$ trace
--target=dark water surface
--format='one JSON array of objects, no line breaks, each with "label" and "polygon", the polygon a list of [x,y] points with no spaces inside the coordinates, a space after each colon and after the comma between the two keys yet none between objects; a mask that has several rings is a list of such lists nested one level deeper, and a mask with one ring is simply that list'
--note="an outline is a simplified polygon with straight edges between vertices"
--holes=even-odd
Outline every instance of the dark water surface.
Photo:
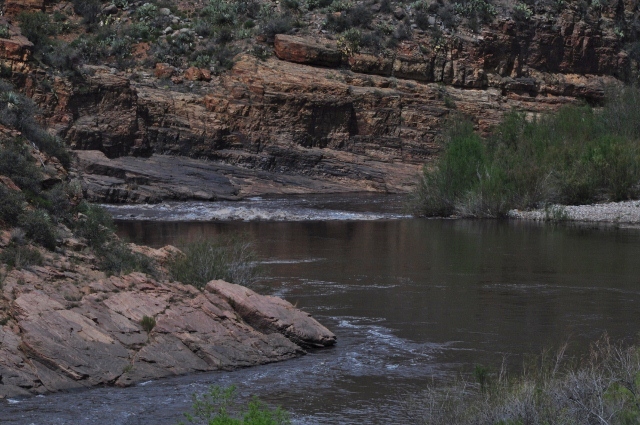
[{"label": "dark water surface", "polygon": [[427,382],[470,370],[476,363],[498,367],[504,355],[514,368],[521,362],[523,353],[538,353],[545,347],[555,347],[569,338],[576,353],[605,332],[615,339],[631,339],[638,333],[640,321],[640,232],[633,230],[595,229],[494,221],[398,219],[370,221],[234,222],[119,222],[120,232],[131,240],[155,246],[230,232],[245,232],[254,240],[267,277],[259,286],[260,292],[280,295],[311,314],[337,334],[339,343],[334,348],[316,351],[300,359],[231,372],[219,372],[155,381],[127,389],[103,388],[68,394],[57,394],[0,404],[0,424],[175,424],[190,404],[190,394],[203,391],[209,384],[237,384],[243,397],[255,394],[292,412],[297,424],[402,424],[400,401],[407,393],[416,392]]}]

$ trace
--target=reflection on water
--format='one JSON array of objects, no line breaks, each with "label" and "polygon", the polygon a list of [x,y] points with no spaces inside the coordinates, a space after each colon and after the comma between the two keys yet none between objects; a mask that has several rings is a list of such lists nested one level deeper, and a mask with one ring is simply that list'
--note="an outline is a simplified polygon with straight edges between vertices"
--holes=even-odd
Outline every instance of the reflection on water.
[{"label": "reflection on water", "polygon": [[[316,351],[297,360],[231,372],[212,373],[163,380],[128,389],[99,389],[73,394],[54,395],[0,406],[10,419],[7,423],[148,424],[175,423],[189,404],[189,395],[211,383],[237,383],[244,396],[256,394],[293,412],[297,424],[320,424],[403,423],[397,401],[404,393],[417,391],[426,382],[470,369],[475,362],[498,367],[504,355],[512,366],[520,364],[522,353],[536,353],[570,339],[575,350],[606,332],[616,339],[634,337],[640,318],[640,232],[548,226],[519,222],[405,219],[376,221],[205,223],[121,222],[120,233],[135,241],[157,246],[230,232],[244,232],[255,241],[266,277],[260,284],[260,291],[280,295],[307,311],[339,335],[336,348]],[[82,407],[83,413],[77,413],[76,404]]]}]

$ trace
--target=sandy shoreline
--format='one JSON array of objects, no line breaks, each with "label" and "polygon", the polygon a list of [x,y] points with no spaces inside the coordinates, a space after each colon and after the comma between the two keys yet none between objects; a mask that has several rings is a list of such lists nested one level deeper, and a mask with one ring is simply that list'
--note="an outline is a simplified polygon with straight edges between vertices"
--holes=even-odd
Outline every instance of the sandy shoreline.
[{"label": "sandy shoreline", "polygon": [[640,225],[640,200],[616,202],[598,204],[573,206],[553,205],[543,209],[529,211],[511,210],[508,214],[510,218],[540,221],[570,221],[617,224],[634,225]]}]

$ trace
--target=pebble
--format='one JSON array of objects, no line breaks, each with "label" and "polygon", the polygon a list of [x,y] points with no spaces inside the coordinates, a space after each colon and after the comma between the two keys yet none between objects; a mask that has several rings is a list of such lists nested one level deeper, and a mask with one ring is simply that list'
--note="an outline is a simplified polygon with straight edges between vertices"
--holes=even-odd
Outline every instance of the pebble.
[{"label": "pebble", "polygon": [[570,206],[554,205],[545,209],[540,209],[529,211],[512,210],[507,214],[512,218],[545,221],[560,217],[565,220],[587,222],[636,224],[640,224],[640,200],[635,200],[631,201],[614,202],[598,204]]}]

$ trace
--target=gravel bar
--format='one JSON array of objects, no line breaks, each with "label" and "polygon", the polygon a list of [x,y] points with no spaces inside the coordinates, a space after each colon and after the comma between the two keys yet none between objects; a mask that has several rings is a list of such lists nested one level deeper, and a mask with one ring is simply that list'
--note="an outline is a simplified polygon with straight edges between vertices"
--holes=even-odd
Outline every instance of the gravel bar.
[{"label": "gravel bar", "polygon": [[565,220],[572,221],[591,222],[621,224],[640,224],[640,200],[616,202],[588,205],[571,206],[557,205],[553,205],[548,208],[529,211],[511,210],[508,214],[511,218],[541,221],[561,221]]}]

